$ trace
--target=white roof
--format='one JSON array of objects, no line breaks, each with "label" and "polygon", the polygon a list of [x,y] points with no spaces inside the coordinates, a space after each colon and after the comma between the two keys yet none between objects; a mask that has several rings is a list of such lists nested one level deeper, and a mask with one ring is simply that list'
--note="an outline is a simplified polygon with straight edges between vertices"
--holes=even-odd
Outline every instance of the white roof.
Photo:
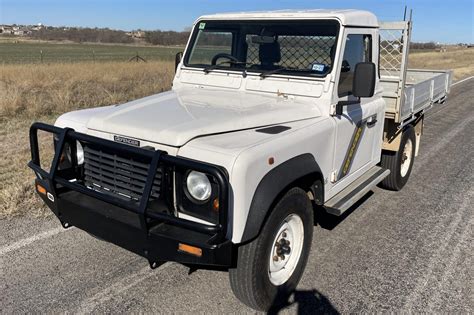
[{"label": "white roof", "polygon": [[270,11],[250,12],[228,13],[224,13],[201,16],[199,20],[219,20],[244,19],[242,20],[251,19],[329,19],[339,19],[342,25],[359,26],[377,27],[379,26],[377,18],[374,14],[368,11],[349,9],[314,9],[310,10],[284,10]]}]

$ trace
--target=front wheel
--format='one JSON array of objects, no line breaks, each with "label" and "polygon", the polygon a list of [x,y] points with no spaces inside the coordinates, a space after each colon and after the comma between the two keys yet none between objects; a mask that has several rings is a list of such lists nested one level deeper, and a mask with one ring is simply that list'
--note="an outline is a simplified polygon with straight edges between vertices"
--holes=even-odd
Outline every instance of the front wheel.
[{"label": "front wheel", "polygon": [[304,271],[311,246],[313,230],[313,212],[310,200],[304,191],[299,188],[293,188],[285,194],[272,210],[258,237],[249,243],[239,247],[237,267],[229,271],[230,283],[234,294],[245,304],[257,310],[266,311],[272,307],[286,302],[288,297],[296,287]]}]

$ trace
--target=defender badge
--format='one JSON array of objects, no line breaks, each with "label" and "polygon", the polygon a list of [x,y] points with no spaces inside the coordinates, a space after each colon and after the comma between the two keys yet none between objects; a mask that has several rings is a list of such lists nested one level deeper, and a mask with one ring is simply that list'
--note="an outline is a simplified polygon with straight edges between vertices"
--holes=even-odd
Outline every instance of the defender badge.
[{"label": "defender badge", "polygon": [[131,139],[120,136],[114,135],[114,141],[116,142],[123,143],[129,145],[138,147],[140,146],[140,142],[139,140]]}]

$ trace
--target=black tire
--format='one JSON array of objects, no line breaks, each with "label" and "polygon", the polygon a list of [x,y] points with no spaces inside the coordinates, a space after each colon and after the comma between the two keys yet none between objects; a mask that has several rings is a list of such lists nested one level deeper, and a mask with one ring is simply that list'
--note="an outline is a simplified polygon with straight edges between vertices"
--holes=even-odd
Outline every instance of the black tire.
[{"label": "black tire", "polygon": [[[386,189],[390,190],[397,191],[401,190],[405,185],[409,179],[414,161],[415,155],[416,140],[415,135],[414,129],[412,126],[408,126],[403,132],[401,137],[400,146],[397,152],[389,151],[383,151],[381,159],[381,166],[391,171],[390,175],[385,178],[380,184],[379,186]],[[409,140],[412,143],[411,158],[408,170],[404,176],[402,176],[401,171],[401,167],[403,160],[407,157],[404,157],[404,151],[405,145]]]},{"label": "black tire", "polygon": [[[229,271],[229,275],[231,287],[237,298],[245,304],[256,310],[262,311],[266,311],[273,307],[287,303],[288,297],[295,289],[302,275],[307,262],[311,246],[313,230],[313,211],[311,203],[305,191],[299,188],[293,188],[287,192],[275,206],[266,221],[258,237],[249,243],[239,247],[238,252],[238,256],[237,267]],[[304,232],[304,239],[301,254],[293,272],[287,281],[279,286],[275,286],[270,280],[269,275],[269,259],[274,246],[273,242],[280,227],[284,220],[291,214],[296,214],[302,219]]]}]

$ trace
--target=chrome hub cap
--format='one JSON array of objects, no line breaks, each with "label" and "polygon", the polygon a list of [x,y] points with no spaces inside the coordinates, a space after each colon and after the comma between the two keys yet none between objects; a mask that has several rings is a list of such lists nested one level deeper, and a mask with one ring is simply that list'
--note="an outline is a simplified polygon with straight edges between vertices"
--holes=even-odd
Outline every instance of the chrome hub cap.
[{"label": "chrome hub cap", "polygon": [[304,237],[304,227],[302,219],[297,214],[291,214],[285,218],[280,227],[272,244],[272,248],[269,259],[269,267],[268,271],[270,282],[276,286],[278,286],[286,282],[290,278],[297,266],[302,252]]}]

